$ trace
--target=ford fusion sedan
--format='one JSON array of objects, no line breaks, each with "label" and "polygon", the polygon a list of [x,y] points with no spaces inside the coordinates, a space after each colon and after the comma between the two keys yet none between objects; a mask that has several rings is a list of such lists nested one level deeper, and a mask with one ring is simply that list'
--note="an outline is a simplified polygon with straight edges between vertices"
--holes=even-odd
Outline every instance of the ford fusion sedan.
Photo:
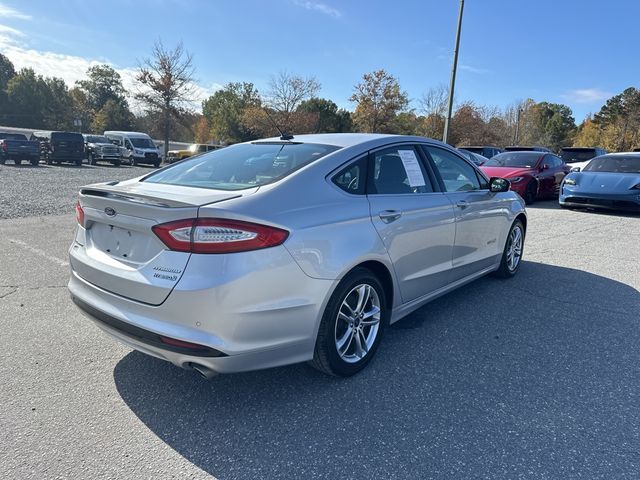
[{"label": "ford fusion sedan", "polygon": [[132,180],[91,185],[81,189],[76,209],[78,226],[70,252],[71,278],[68,286],[74,303],[99,327],[130,347],[209,377],[216,373],[247,371],[307,361],[325,373],[348,377],[363,368],[375,355],[386,327],[435,298],[491,272],[506,278],[517,274],[521,262],[527,223],[524,203],[503,178],[490,179],[448,145],[419,137],[366,134],[324,134],[281,137],[239,144],[193,157]]},{"label": "ford fusion sedan", "polygon": [[569,168],[560,157],[549,153],[534,151],[512,151],[497,155],[483,164],[481,168],[487,175],[508,179],[512,190],[516,192],[525,200],[526,204],[530,204],[539,199],[546,198],[554,198],[558,196],[561,182],[565,175],[569,172]]},{"label": "ford fusion sedan", "polygon": [[559,202],[561,207],[576,207],[599,208],[619,210],[640,211],[640,153],[614,153],[595,158],[580,172],[571,173],[563,180]]}]

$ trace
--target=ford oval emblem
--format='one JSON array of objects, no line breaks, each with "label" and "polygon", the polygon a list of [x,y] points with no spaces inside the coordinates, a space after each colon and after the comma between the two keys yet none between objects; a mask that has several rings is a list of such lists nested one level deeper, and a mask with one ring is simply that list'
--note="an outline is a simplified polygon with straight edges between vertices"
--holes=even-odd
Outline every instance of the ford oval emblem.
[{"label": "ford oval emblem", "polygon": [[117,214],[116,210],[111,207],[106,207],[104,210],[105,214],[111,217],[115,216]]}]

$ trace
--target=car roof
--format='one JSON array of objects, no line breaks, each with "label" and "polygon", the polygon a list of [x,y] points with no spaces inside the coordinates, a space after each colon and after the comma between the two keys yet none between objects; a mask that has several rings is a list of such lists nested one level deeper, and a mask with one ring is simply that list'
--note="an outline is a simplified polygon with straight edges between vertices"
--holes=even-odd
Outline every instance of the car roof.
[{"label": "car roof", "polygon": [[104,135],[110,134],[125,135],[132,137],[138,136],[141,137],[150,137],[149,135],[143,132],[125,131],[106,131],[105,130]]},{"label": "car roof", "polygon": [[[313,143],[318,144],[331,145],[344,148],[370,143],[374,144],[381,143],[386,143],[382,140],[394,140],[398,142],[427,142],[452,148],[451,146],[437,140],[424,137],[401,135],[364,133],[329,133],[327,134],[312,134],[296,135],[290,140],[294,142]],[[265,142],[284,142],[278,137],[271,137],[248,142],[246,143]]]},{"label": "car roof", "polygon": [[590,150],[603,149],[600,147],[562,147],[561,150],[567,151],[574,150],[578,150],[576,151],[583,150]]},{"label": "car roof", "polygon": [[456,147],[459,148],[465,149],[468,148],[490,148],[499,149],[501,148],[491,145],[463,145]]},{"label": "car roof", "polygon": [[604,157],[610,157],[623,156],[637,158],[635,157],[640,157],[640,152],[632,151],[634,152],[617,152],[605,154],[600,156],[599,158]]}]

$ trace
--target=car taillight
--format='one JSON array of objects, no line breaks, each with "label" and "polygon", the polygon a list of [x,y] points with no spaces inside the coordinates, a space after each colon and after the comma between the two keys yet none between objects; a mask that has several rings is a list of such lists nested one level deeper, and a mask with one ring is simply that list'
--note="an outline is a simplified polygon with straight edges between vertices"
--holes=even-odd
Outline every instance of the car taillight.
[{"label": "car taillight", "polygon": [[76,215],[76,219],[79,225],[84,226],[84,211],[79,201],[77,201],[75,208]]},{"label": "car taillight", "polygon": [[271,247],[282,244],[288,236],[289,232],[278,228],[243,221],[212,218],[200,218],[175,221],[154,226],[152,230],[170,250],[196,253],[213,254],[243,252]]}]

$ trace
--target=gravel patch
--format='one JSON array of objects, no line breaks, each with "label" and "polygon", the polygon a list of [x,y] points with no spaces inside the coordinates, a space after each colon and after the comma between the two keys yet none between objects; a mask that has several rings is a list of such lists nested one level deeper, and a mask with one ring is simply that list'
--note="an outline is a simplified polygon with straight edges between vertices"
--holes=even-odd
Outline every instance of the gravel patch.
[{"label": "gravel patch", "polygon": [[147,174],[152,171],[153,167],[143,166],[135,167],[127,166],[115,167],[107,165],[101,165],[76,167],[71,165],[51,166],[41,164],[35,167],[28,165],[16,166],[10,163],[0,167],[0,219],[63,214],[73,212],[79,188],[87,184],[115,180],[124,180]]}]

